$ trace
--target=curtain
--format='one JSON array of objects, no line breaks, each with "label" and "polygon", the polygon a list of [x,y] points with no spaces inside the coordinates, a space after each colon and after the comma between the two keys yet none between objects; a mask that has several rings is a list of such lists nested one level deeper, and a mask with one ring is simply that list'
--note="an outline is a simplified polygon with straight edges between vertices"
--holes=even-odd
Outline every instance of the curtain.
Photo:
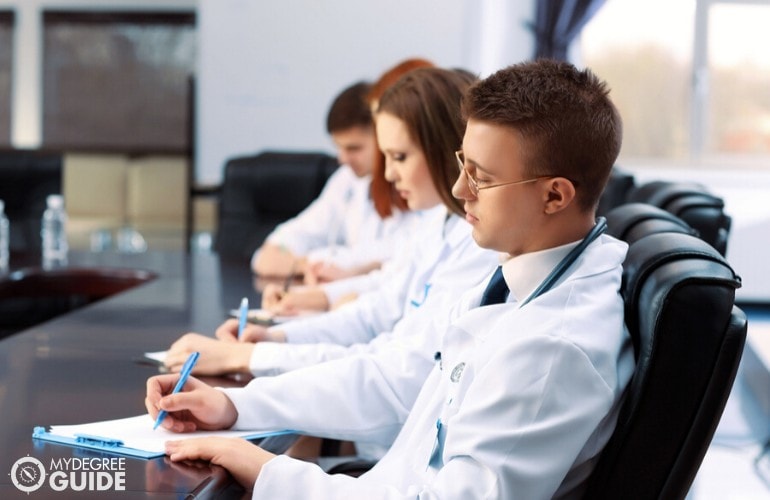
[{"label": "curtain", "polygon": [[560,60],[567,60],[567,51],[570,44],[579,33],[582,28],[593,16],[603,4],[605,0],[537,0],[536,14],[533,29],[536,38],[535,49],[535,58],[548,58]]}]

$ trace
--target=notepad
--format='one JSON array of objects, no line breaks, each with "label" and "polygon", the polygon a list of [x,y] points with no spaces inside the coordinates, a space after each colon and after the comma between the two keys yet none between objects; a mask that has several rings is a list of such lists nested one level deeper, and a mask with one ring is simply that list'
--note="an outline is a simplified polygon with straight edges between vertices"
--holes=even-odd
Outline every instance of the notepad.
[{"label": "notepad", "polygon": [[164,456],[166,441],[185,439],[196,437],[240,437],[246,439],[254,439],[290,433],[288,430],[260,432],[248,431],[198,431],[190,433],[175,433],[162,428],[153,430],[154,421],[147,413],[134,417],[76,425],[52,425],[47,432],[44,427],[35,427],[32,438],[76,447],[96,450],[104,452],[147,459]]},{"label": "notepad", "polygon": [[165,351],[145,352],[144,354],[144,358],[160,366],[164,366],[165,359],[168,351],[164,350]]}]

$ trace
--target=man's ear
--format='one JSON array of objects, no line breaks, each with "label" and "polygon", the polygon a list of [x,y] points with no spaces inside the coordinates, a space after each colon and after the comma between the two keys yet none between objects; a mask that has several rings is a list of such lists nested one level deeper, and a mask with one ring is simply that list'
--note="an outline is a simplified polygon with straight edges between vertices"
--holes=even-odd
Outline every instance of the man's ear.
[{"label": "man's ear", "polygon": [[555,177],[547,180],[546,184],[544,212],[547,214],[554,214],[563,210],[574,202],[576,194],[575,188],[571,181],[563,177]]}]

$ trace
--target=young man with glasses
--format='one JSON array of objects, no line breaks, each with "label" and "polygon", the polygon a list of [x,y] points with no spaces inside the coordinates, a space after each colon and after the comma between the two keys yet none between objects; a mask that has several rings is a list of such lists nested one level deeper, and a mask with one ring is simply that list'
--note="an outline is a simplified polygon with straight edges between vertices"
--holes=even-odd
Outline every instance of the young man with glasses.
[{"label": "young man with glasses", "polygon": [[[326,474],[316,466],[268,453],[244,441],[200,438],[168,443],[167,450],[173,460],[204,458],[225,467],[258,498],[565,498],[579,498],[594,464],[613,430],[622,393],[633,371],[633,354],[623,322],[623,306],[619,290],[626,245],[602,233],[603,225],[595,222],[595,209],[621,145],[621,121],[604,84],[589,71],[580,71],[566,63],[542,60],[507,67],[472,87],[463,99],[468,122],[463,141],[462,174],[454,185],[453,194],[462,201],[477,244],[506,253],[510,256],[483,285],[470,290],[448,313],[451,325],[440,333],[442,345],[434,368],[411,408],[379,405],[389,388],[385,368],[372,359],[372,371],[346,380],[371,387],[365,401],[336,401],[328,379],[312,384],[312,371],[256,380],[244,389],[215,390],[192,378],[186,393],[163,397],[175,383],[173,375],[149,380],[147,406],[153,418],[160,407],[171,412],[164,426],[177,432],[199,428],[276,428],[303,420],[302,409],[281,406],[280,377],[302,377],[309,382],[303,390],[313,411],[316,427],[302,430],[332,437],[345,433],[345,414],[364,413],[372,419],[368,434],[398,433],[393,446],[372,470],[358,478]],[[323,419],[324,407],[338,406],[333,421]]]}]

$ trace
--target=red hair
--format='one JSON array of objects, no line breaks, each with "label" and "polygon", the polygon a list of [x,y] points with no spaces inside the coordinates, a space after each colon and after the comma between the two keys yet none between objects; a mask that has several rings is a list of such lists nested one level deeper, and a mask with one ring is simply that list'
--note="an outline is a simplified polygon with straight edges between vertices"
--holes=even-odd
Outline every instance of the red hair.
[{"label": "red hair", "polygon": [[[394,207],[399,210],[404,211],[408,210],[406,202],[397,192],[394,187],[385,177],[384,155],[378,150],[375,156],[372,173],[370,192],[373,204],[380,217],[386,218],[392,215]],[[418,68],[435,67],[433,63],[425,59],[413,58],[403,61],[382,74],[377,82],[373,84],[368,95],[368,102],[373,106],[378,102],[387,89],[399,80],[402,76],[411,71]]]}]

